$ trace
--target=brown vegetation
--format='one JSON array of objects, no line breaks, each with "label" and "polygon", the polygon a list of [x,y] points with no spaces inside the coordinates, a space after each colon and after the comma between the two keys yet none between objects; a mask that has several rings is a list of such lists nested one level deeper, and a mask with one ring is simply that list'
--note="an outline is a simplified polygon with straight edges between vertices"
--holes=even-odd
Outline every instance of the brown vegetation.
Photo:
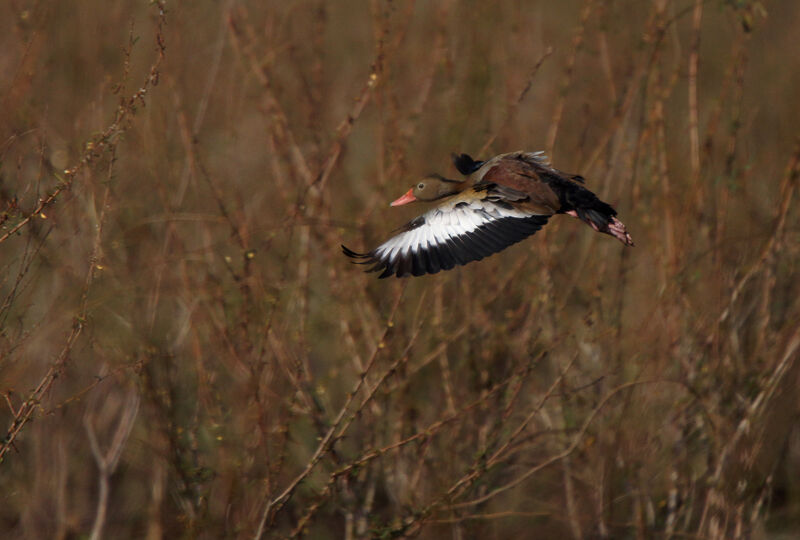
[{"label": "brown vegetation", "polygon": [[[800,343],[800,220],[795,209],[800,163],[800,83],[796,39],[800,10],[798,3],[745,0],[573,0],[562,2],[253,2],[11,2],[0,3],[0,238],[0,419],[7,430],[0,449],[0,536],[26,538],[314,537],[537,538],[748,538],[800,529],[800,430],[797,426]],[[614,204],[638,244],[631,250],[567,218],[556,219],[536,236],[480,263],[424,278],[378,281],[342,257],[339,244],[369,249],[421,208],[388,209],[413,178],[434,171],[450,174],[449,153],[464,151],[478,157],[520,149],[547,149],[556,167],[581,173],[598,196]]]}]

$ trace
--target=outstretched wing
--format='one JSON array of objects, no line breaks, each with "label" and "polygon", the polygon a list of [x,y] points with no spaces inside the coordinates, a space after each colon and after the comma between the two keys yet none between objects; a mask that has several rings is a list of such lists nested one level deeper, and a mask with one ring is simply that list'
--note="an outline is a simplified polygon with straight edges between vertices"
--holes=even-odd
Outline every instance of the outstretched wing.
[{"label": "outstretched wing", "polygon": [[474,261],[480,260],[532,235],[547,223],[549,215],[540,215],[513,207],[496,197],[484,193],[481,199],[458,196],[451,202],[433,209],[405,225],[399,233],[368,253],[357,253],[342,245],[344,254],[354,259],[360,264],[372,264],[367,272],[381,272],[380,277],[432,274]]}]

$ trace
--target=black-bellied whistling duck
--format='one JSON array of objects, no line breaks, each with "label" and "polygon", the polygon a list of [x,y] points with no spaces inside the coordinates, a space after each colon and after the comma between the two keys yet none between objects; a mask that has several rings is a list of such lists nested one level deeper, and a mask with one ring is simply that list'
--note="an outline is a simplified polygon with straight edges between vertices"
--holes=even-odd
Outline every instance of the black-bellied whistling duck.
[{"label": "black-bellied whistling duck", "polygon": [[580,176],[568,174],[551,167],[542,152],[514,152],[499,155],[486,161],[475,161],[467,154],[453,155],[454,165],[467,179],[460,181],[433,175],[422,180],[390,205],[397,206],[417,201],[441,201],[437,206],[403,226],[397,234],[370,252],[360,254],[342,246],[344,254],[363,264],[371,264],[368,272],[382,271],[379,277],[432,274],[487,257],[535,233],[555,214],[567,214],[580,219],[597,231],[613,236],[629,247],[634,244],[623,223],[616,218],[617,212],[582,185],[585,180]]}]

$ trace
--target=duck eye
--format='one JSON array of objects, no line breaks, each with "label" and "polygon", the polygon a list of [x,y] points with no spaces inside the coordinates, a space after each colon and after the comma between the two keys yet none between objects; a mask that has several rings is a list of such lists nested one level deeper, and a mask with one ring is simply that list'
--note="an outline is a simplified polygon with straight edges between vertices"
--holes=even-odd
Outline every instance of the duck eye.
[{"label": "duck eye", "polygon": [[424,189],[425,185],[424,183],[419,183],[417,187],[417,188],[421,190]]}]

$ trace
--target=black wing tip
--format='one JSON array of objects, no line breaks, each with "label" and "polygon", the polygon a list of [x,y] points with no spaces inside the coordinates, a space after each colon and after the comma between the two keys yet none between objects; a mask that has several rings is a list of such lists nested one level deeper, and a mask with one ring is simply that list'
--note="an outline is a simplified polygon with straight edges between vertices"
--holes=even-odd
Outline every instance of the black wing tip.
[{"label": "black wing tip", "polygon": [[358,259],[362,259],[367,258],[371,255],[368,254],[356,252],[341,244],[340,246],[344,255],[351,258]]},{"label": "black wing tip", "polygon": [[[373,253],[361,253],[354,251],[342,244],[340,244],[343,254],[352,259],[357,259],[350,262],[355,264],[366,265],[370,264],[374,265],[363,271],[366,273],[383,272],[378,277],[382,279],[393,276],[397,271],[395,265],[388,264],[387,262],[375,257]],[[397,277],[403,277],[398,272]]]},{"label": "black wing tip", "polygon": [[454,263],[446,263],[443,265],[438,261],[433,261],[428,254],[416,253],[401,259],[396,259],[392,261],[374,258],[367,262],[375,262],[375,265],[367,270],[367,272],[381,272],[378,278],[383,279],[393,277],[399,278],[418,277],[435,274],[443,270],[448,270],[454,267]]},{"label": "black wing tip", "polygon": [[479,169],[485,162],[483,161],[476,161],[469,155],[465,153],[457,154],[452,152],[451,158],[454,165],[459,172],[464,175],[468,175]]},{"label": "black wing tip", "polygon": [[[350,249],[343,245],[340,245],[342,249],[343,254],[348,257],[355,260],[350,261],[351,263],[356,264],[362,265],[371,264],[378,262],[372,253],[362,253],[356,252]],[[376,271],[377,267],[373,267],[365,271],[368,272]]]},{"label": "black wing tip", "polygon": [[534,234],[546,224],[550,216],[532,215],[525,218],[505,218],[482,225],[470,234],[451,237],[442,244],[430,246],[425,250],[408,252],[390,259],[378,255],[374,252],[358,253],[341,244],[343,253],[354,260],[353,264],[372,264],[365,272],[380,272],[377,278],[382,279],[394,276],[398,278],[415,277],[434,274],[486,258]]}]

